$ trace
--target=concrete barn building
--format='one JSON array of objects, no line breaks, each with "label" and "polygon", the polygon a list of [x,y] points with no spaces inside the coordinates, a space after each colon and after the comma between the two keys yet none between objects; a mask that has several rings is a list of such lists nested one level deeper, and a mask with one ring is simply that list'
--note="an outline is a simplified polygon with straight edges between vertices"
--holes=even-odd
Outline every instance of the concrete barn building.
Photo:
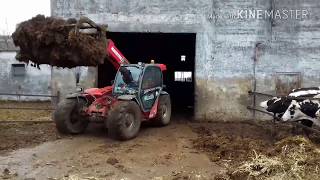
[{"label": "concrete barn building", "polygon": [[[0,36],[0,93],[9,94],[31,94],[40,95],[38,94],[46,95],[51,94],[51,67],[47,65],[41,65],[41,69],[34,68],[30,65],[24,63],[18,62],[15,58],[17,49],[14,45],[12,39],[8,36]],[[47,97],[36,97],[16,96],[0,95],[0,100],[22,100],[26,101],[31,100],[51,100]]]},{"label": "concrete barn building", "polygon": [[[320,12],[320,1],[314,0],[184,0],[51,0],[51,13],[53,17],[72,18],[79,18],[82,14],[101,24],[108,24],[109,30],[108,37],[112,39],[131,63],[142,62],[148,62],[152,59],[168,65],[165,82],[171,95],[174,109],[186,109],[194,113],[195,119],[210,120],[228,120],[235,119],[240,120],[252,118],[252,114],[246,107],[253,104],[253,99],[248,97],[247,91],[252,90],[273,94],[283,94],[292,88],[301,87],[319,86],[320,68],[320,28],[319,24]],[[74,90],[76,86],[76,74],[80,74],[80,83],[86,87],[102,86],[109,85],[115,71],[107,64],[96,67],[84,67],[72,69],[52,69],[50,89],[54,95],[59,91],[63,95]],[[38,86],[34,85],[30,89]]]}]

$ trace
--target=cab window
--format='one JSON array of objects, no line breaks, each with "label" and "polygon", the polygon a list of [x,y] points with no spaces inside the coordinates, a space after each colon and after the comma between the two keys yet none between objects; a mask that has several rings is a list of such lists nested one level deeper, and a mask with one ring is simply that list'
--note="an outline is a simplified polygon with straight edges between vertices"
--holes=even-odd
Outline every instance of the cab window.
[{"label": "cab window", "polygon": [[142,83],[142,88],[143,90],[157,87],[162,86],[162,74],[160,68],[156,67],[147,67],[145,71]]},{"label": "cab window", "polygon": [[150,67],[146,67],[143,78],[142,84],[141,101],[144,108],[144,109],[149,110],[151,109],[155,102],[155,101],[159,95],[160,89],[155,87],[161,87],[162,85],[162,73],[160,69],[161,68],[151,66]]}]

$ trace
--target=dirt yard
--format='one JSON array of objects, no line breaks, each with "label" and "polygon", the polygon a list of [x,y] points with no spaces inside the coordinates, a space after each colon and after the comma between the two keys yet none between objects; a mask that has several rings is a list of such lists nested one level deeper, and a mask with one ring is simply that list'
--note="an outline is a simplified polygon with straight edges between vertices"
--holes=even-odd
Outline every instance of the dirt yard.
[{"label": "dirt yard", "polygon": [[[52,111],[48,110],[32,110],[12,109],[0,109],[0,121],[46,121],[51,120],[51,115]],[[18,108],[35,108],[48,109],[52,109],[52,105],[51,102],[46,101],[26,102],[6,101],[0,101],[0,108],[13,108],[11,107]]]},{"label": "dirt yard", "polygon": [[40,144],[44,142],[56,140],[61,138],[61,136],[56,132],[55,127],[53,123],[0,123],[0,155],[2,155],[12,151],[15,150],[26,147],[32,147],[36,145]]},{"label": "dirt yard", "polygon": [[[34,178],[37,179],[137,179],[210,179],[221,170],[224,170],[209,159],[205,153],[202,153],[193,148],[192,140],[198,137],[186,123],[178,123],[176,122],[167,127],[161,128],[156,128],[144,127],[137,138],[133,140],[125,142],[114,141],[106,137],[106,131],[102,125],[96,124],[92,124],[84,135],[73,137],[66,137],[56,140],[56,135],[52,133],[52,137],[47,139],[50,141],[37,146],[31,145],[22,149],[3,154],[0,158],[0,172],[3,172],[2,177],[14,179]],[[20,137],[23,139],[30,139],[26,138]],[[46,124],[50,127],[53,126]]]},{"label": "dirt yard", "polygon": [[275,126],[271,123],[236,122],[202,123],[190,123],[188,119],[174,118],[173,123],[166,127],[158,128],[143,126],[139,135],[136,139],[124,142],[115,141],[108,138],[104,126],[100,124],[91,124],[85,134],[78,136],[62,136],[57,133],[53,123],[0,123],[0,179],[33,179],[37,180],[48,179],[74,180],[83,179],[114,179],[133,180],[137,179],[174,180],[184,179],[188,180],[235,179],[313,179],[318,178],[320,163],[319,137],[310,134],[310,139],[303,137],[303,131],[289,126]]}]

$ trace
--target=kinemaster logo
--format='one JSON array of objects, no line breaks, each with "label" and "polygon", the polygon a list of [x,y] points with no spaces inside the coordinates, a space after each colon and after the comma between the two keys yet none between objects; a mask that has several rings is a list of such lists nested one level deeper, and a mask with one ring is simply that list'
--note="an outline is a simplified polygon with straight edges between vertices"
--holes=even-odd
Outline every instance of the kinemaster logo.
[{"label": "kinemaster logo", "polygon": [[211,19],[223,19],[254,20],[252,19],[261,20],[306,20],[310,18],[311,14],[310,10],[304,9],[274,9],[270,10],[256,9],[237,9],[235,10],[222,10],[218,12],[215,12],[209,15],[210,20]]}]

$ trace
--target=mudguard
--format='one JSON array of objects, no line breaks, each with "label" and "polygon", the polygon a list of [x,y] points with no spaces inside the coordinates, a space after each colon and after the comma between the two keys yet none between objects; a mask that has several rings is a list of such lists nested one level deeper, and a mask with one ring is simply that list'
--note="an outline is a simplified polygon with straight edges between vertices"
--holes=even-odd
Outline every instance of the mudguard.
[{"label": "mudguard", "polygon": [[86,101],[87,105],[90,104],[91,100],[90,102],[90,97],[88,100],[88,98],[85,94],[81,93],[71,93],[73,94],[68,94],[66,97],[66,99],[84,99]]},{"label": "mudguard", "polygon": [[72,94],[68,94],[66,97],[66,99],[80,98],[85,98],[85,96],[83,94],[79,93],[70,93]]}]

